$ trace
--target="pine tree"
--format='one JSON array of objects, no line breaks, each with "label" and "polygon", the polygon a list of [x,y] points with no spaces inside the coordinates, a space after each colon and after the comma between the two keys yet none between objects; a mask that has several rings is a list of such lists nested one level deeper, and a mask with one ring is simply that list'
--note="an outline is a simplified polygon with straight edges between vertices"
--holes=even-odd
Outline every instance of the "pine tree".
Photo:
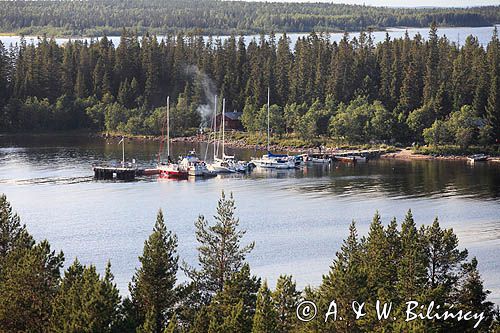
[{"label": "pine tree", "polygon": [[368,297],[366,300],[369,305],[367,305],[367,316],[363,319],[363,323],[368,330],[381,331],[387,326],[387,323],[379,320],[376,316],[375,304],[378,300],[385,303],[393,300],[394,294],[392,288],[392,283],[395,282],[392,278],[393,273],[391,264],[391,249],[378,211],[372,221],[366,242],[366,252],[365,259]]},{"label": "pine tree", "polygon": [[32,237],[28,232],[25,225],[21,224],[20,218],[17,214],[13,212],[12,208],[5,195],[3,193],[0,197],[0,274],[2,271],[2,262],[4,261],[8,254],[18,249],[29,249],[34,245],[34,241]]},{"label": "pine tree", "polygon": [[[343,243],[334,260],[327,275],[323,276],[323,281],[319,288],[319,293],[320,303],[317,308],[328,309],[330,303],[333,299],[337,303],[338,309],[338,317],[343,317],[342,321],[338,320],[334,322],[331,318],[326,323],[322,323],[322,330],[326,331],[345,332],[351,332],[361,330],[359,324],[350,308],[353,301],[367,299],[366,273],[363,263],[363,246],[359,240],[354,220],[349,227],[349,236]],[[325,321],[322,318],[317,320]]]},{"label": "pine tree", "polygon": [[425,74],[424,81],[424,89],[423,104],[430,103],[435,96],[439,87],[438,65],[439,63],[439,49],[437,31],[437,27],[434,21],[431,26],[427,43],[427,54]]},{"label": "pine tree", "polygon": [[217,206],[217,214],[215,217],[215,224],[211,225],[201,214],[195,224],[196,230],[196,238],[200,244],[198,248],[198,258],[200,266],[199,270],[189,267],[185,267],[187,273],[198,285],[204,294],[211,295],[222,290],[226,282],[232,274],[236,272],[242,268],[247,254],[255,247],[253,242],[241,248],[240,241],[245,233],[245,230],[238,230],[239,223],[239,219],[234,216],[235,210],[235,202],[231,193],[228,199],[223,191]]},{"label": "pine tree", "polygon": [[492,38],[487,47],[487,57],[489,69],[490,84],[488,97],[486,107],[486,118],[491,126],[493,127],[495,139],[497,143],[500,137],[500,42],[497,29],[495,26]]},{"label": "pine tree", "polygon": [[290,40],[288,36],[284,33],[280,38],[278,42],[277,52],[276,57],[276,102],[280,105],[285,105],[288,99],[289,94],[289,90],[290,80],[289,78],[293,56],[290,49]]},{"label": "pine tree", "polygon": [[60,270],[64,261],[64,256],[62,252],[58,254],[51,250],[48,241],[43,241],[29,248],[19,248],[9,253],[3,262],[2,272],[0,280],[0,327],[6,332],[47,332],[49,320],[52,311],[51,303],[57,292],[60,276]]},{"label": "pine tree", "polygon": [[429,253],[428,272],[428,282],[431,299],[439,303],[445,302],[456,284],[458,279],[458,272],[462,263],[467,258],[467,250],[460,251],[458,248],[458,239],[451,229],[441,229],[437,217],[431,226],[427,227],[425,231],[425,240],[426,238]]},{"label": "pine tree", "polygon": [[101,279],[94,266],[86,267],[80,264],[79,260],[75,260],[65,273],[58,292],[53,301],[53,310],[50,322],[50,332],[112,332],[118,319],[118,309],[120,302],[119,292],[114,284],[109,263],[108,263],[104,277]]},{"label": "pine tree", "polygon": [[481,277],[477,268],[478,262],[474,256],[470,263],[466,263],[462,265],[461,276],[458,289],[456,293],[457,298],[455,302],[458,303],[458,309],[465,311],[463,312],[471,311],[475,313],[479,313],[483,312],[484,319],[476,329],[474,328],[475,322],[471,321],[466,321],[458,322],[453,329],[458,332],[467,332],[472,331],[487,332],[494,317],[493,303],[487,300],[487,297],[490,291],[484,289]]},{"label": "pine tree", "polygon": [[129,287],[133,303],[142,317],[147,320],[153,332],[161,333],[172,313],[173,308],[177,301],[177,292],[175,285],[177,280],[176,276],[178,268],[177,243],[177,236],[170,231],[168,231],[165,225],[162,211],[160,210],[157,215],[156,222],[152,233],[144,245],[143,254],[138,258],[142,265],[136,272]]},{"label": "pine tree", "polygon": [[261,286],[257,295],[256,306],[255,314],[253,318],[252,333],[273,333],[277,332],[277,321],[276,323],[277,315],[272,301],[271,292],[267,285],[267,281],[264,281]]},{"label": "pine tree", "polygon": [[[403,317],[407,307],[405,303],[409,300],[418,301],[423,301],[425,297],[424,293],[427,281],[427,276],[428,256],[423,231],[417,229],[411,210],[409,210],[406,215],[401,227],[400,237],[401,241],[401,250],[399,262],[397,265],[397,278],[396,289],[399,299],[403,302],[395,309],[396,317]],[[398,321],[393,328],[397,331],[423,331],[423,322],[416,322],[418,321],[408,322]]]},{"label": "pine tree", "polygon": [[209,332],[215,332],[218,330],[228,332],[250,333],[252,328],[252,321],[255,314],[257,294],[260,286],[260,279],[251,275],[249,264],[244,264],[240,270],[232,274],[226,282],[222,291],[218,292],[213,298],[209,306],[208,315],[210,319],[210,325]]},{"label": "pine tree", "polygon": [[296,314],[296,308],[298,304],[300,295],[296,288],[296,283],[292,281],[292,276],[288,275],[280,275],[277,281],[275,290],[272,294],[272,298],[277,317],[276,332],[283,333],[289,332],[297,325]]}]

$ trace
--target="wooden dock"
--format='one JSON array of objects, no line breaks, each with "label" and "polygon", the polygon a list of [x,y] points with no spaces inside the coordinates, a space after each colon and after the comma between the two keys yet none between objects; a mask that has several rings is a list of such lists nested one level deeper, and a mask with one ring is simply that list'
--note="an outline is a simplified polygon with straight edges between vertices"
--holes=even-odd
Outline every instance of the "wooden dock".
[{"label": "wooden dock", "polygon": [[94,174],[94,178],[100,180],[111,180],[115,179],[120,180],[134,180],[136,176],[141,174],[140,170],[136,168],[128,167],[120,167],[98,166],[93,167]]}]

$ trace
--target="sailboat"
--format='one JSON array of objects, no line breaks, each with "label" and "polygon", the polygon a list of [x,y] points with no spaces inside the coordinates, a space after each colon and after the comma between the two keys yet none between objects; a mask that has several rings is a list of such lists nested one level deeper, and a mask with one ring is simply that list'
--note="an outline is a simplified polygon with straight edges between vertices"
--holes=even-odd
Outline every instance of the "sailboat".
[{"label": "sailboat", "polygon": [[169,106],[169,97],[167,97],[167,113],[166,117],[167,131],[167,162],[161,161],[162,146],[163,138],[163,127],[162,130],[162,140],[160,143],[159,159],[157,167],[159,174],[160,178],[186,179],[188,178],[188,172],[186,168],[178,164],[173,162],[170,156],[170,137]]},{"label": "sailboat", "polygon": [[260,158],[253,159],[250,163],[260,168],[269,169],[292,169],[296,168],[295,160],[296,159],[292,156],[281,154],[274,154],[270,152],[270,90],[268,87],[267,113],[267,153]]},{"label": "sailboat", "polygon": [[[208,165],[208,169],[214,172],[219,173],[225,173],[246,172],[246,164],[236,161],[235,156],[225,154],[225,99],[223,99],[222,112],[222,116],[221,133],[222,137],[221,146],[222,149],[221,158],[218,157],[218,142],[214,139],[214,162]],[[217,126],[216,121],[216,109],[215,107],[214,122],[214,133],[216,133]]]}]

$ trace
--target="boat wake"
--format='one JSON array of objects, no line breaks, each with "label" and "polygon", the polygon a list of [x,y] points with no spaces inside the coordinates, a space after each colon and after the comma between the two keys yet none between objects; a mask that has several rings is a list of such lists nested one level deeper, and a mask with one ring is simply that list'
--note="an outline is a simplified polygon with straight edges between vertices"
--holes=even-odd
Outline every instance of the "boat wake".
[{"label": "boat wake", "polygon": [[0,183],[6,184],[17,185],[42,185],[47,184],[60,185],[64,185],[84,183],[93,181],[95,179],[91,176],[84,176],[82,177],[46,177],[27,179],[0,179]]}]

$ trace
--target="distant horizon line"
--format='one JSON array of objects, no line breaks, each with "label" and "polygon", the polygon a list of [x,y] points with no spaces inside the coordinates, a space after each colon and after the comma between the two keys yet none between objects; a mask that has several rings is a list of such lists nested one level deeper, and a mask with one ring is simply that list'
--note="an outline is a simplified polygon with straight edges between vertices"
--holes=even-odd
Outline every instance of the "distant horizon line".
[{"label": "distant horizon line", "polygon": [[360,4],[356,3],[342,2],[315,0],[311,1],[307,0],[245,0],[221,0],[219,1],[234,2],[244,2],[267,3],[291,3],[289,4],[296,3],[323,4],[342,5],[361,6],[381,8],[393,8],[416,9],[467,9],[487,7],[500,7],[500,4],[494,3],[486,4],[464,5],[436,5],[438,6],[430,5],[403,5],[382,5],[366,3]]}]

